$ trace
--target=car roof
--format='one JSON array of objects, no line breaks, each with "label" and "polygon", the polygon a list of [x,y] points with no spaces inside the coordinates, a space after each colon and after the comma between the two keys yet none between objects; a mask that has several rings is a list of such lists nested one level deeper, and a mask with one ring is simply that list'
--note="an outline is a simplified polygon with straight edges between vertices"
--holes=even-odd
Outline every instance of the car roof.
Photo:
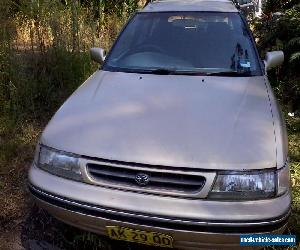
[{"label": "car roof", "polygon": [[231,0],[158,0],[148,4],[141,12],[160,12],[183,11],[201,11],[222,12],[238,12],[237,8],[235,6]]}]

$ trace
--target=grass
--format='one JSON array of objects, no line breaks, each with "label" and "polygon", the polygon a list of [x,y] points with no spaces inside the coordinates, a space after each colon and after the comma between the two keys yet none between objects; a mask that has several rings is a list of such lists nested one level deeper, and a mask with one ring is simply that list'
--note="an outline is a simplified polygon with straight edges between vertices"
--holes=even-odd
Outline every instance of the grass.
[{"label": "grass", "polygon": [[41,131],[41,126],[33,123],[26,122],[18,124],[18,125],[6,119],[2,119],[0,123],[0,199],[0,228],[3,227],[10,222],[15,220],[24,215],[24,211],[26,211],[26,198],[27,196],[25,187],[26,181],[27,171],[30,165],[32,159],[33,153],[37,139]]},{"label": "grass", "polygon": [[[21,223],[20,232],[23,246],[28,247],[25,249],[31,249],[33,242],[43,242],[43,244],[50,244],[65,249],[93,249],[114,250],[119,249],[138,250],[141,246],[129,243],[111,242],[106,238],[71,227],[64,224],[51,217],[45,212],[33,206],[26,189],[26,181],[27,171],[31,163],[34,152],[35,145],[42,130],[46,122],[27,121],[19,122],[2,118],[0,121],[0,226],[2,232],[13,232],[16,228],[16,223]],[[300,234],[300,117],[287,117],[287,127],[289,135],[289,142],[291,174],[291,182],[293,195],[292,214],[287,233],[296,234],[299,240]],[[270,247],[266,249],[287,249]],[[152,249],[143,245],[143,249]],[[0,231],[0,241],[1,240],[1,230]],[[6,248],[11,250],[11,247]]]},{"label": "grass", "polygon": [[300,234],[300,117],[294,118],[287,118],[287,125],[289,136],[289,154],[290,158],[291,176],[292,193],[293,197],[292,208],[292,215],[290,221],[289,228],[291,232],[297,235],[297,239],[299,240]]}]

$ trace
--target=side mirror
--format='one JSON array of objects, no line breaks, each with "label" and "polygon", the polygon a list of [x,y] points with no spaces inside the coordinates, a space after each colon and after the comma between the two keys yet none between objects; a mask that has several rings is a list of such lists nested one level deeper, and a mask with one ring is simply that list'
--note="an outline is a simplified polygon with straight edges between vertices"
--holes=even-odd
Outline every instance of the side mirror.
[{"label": "side mirror", "polygon": [[271,52],[267,52],[266,55],[265,62],[264,60],[266,71],[267,71],[272,68],[279,66],[284,62],[284,55],[283,51],[275,51]]},{"label": "side mirror", "polygon": [[90,51],[90,55],[92,60],[98,63],[102,64],[104,62],[105,58],[105,50],[101,48],[91,48]]}]

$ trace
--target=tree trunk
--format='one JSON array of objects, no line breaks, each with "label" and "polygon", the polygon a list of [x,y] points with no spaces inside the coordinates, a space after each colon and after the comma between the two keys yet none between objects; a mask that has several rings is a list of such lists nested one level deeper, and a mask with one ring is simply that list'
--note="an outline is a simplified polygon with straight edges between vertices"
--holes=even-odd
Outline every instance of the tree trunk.
[{"label": "tree trunk", "polygon": [[78,52],[79,50],[79,36],[78,31],[79,33],[78,13],[78,8],[79,8],[78,4],[78,0],[72,0],[71,4],[72,18],[72,51],[74,52]]}]

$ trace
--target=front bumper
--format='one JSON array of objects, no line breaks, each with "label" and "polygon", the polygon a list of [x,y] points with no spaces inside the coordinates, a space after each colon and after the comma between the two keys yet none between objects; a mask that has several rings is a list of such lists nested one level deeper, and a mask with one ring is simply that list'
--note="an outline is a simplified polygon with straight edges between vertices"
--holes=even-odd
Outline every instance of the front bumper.
[{"label": "front bumper", "polygon": [[105,227],[109,225],[121,226],[143,230],[160,232],[174,237],[174,247],[181,249],[192,249],[207,248],[212,249],[239,248],[240,234],[267,233],[277,234],[283,232],[286,226],[290,208],[290,194],[285,195],[276,199],[246,202],[227,202],[199,200],[191,200],[179,198],[165,197],[113,190],[71,181],[49,174],[33,166],[29,174],[31,192],[39,204],[60,220],[80,228],[104,235],[107,235]]}]

